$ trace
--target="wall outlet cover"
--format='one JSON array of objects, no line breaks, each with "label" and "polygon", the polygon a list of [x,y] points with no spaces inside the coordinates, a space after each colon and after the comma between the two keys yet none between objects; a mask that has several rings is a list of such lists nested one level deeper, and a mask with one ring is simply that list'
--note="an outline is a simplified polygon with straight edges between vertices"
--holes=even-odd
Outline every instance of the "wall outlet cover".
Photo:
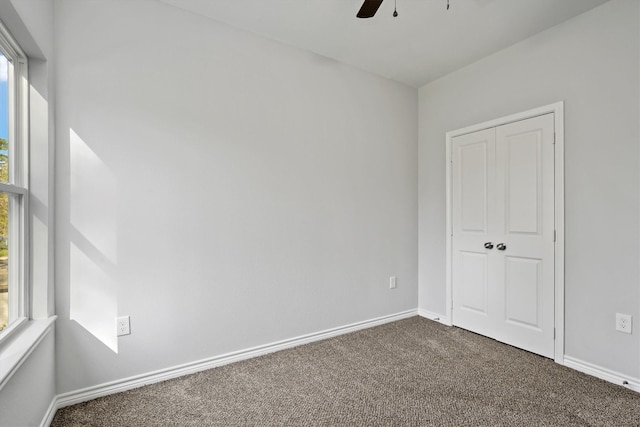
[{"label": "wall outlet cover", "polygon": [[128,316],[122,316],[124,317],[120,317],[116,318],[116,328],[117,336],[129,335],[131,333],[130,330],[130,317]]},{"label": "wall outlet cover", "polygon": [[616,330],[625,333],[632,334],[632,316],[627,314],[616,313]]}]

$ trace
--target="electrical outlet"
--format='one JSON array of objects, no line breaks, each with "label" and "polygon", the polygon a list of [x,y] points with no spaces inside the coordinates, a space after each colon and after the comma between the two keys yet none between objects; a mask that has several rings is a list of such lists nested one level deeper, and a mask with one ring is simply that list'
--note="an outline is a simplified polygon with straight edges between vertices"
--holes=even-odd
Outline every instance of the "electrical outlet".
[{"label": "electrical outlet", "polygon": [[117,336],[129,335],[131,333],[130,330],[130,317],[128,316],[122,316],[124,317],[120,317],[116,318],[116,322]]},{"label": "electrical outlet", "polygon": [[397,286],[397,280],[396,276],[391,276],[389,282],[389,288],[391,289],[395,289]]},{"label": "electrical outlet", "polygon": [[616,313],[616,330],[622,332],[630,334],[632,333],[632,316],[626,314]]}]

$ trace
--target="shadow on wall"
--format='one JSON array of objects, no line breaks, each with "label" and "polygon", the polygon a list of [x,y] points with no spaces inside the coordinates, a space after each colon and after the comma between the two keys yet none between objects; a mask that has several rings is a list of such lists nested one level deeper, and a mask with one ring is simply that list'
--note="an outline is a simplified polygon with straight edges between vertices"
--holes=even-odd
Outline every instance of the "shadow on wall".
[{"label": "shadow on wall", "polygon": [[70,220],[69,235],[70,291],[69,295],[70,319],[76,322],[113,351],[118,352],[115,322],[117,314],[117,228],[117,180],[112,172],[79,135],[70,129],[69,141],[70,155]]},{"label": "shadow on wall", "polygon": [[[54,312],[48,287],[51,282],[49,277],[50,255],[50,228],[54,225],[49,223],[50,208],[49,203],[50,179],[49,151],[50,149],[48,129],[49,117],[49,103],[37,88],[31,85],[29,91],[30,129],[30,150],[29,154],[30,164],[30,197],[29,201],[31,245],[31,260],[30,265],[31,283],[38,284],[32,287],[32,318],[47,318]],[[46,61],[40,61],[31,59],[30,70],[33,72],[46,66]]]}]

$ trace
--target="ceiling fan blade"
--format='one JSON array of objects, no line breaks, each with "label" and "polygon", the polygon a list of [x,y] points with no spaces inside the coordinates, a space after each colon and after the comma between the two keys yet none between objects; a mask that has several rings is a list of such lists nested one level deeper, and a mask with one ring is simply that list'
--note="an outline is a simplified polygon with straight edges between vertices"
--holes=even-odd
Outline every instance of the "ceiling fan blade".
[{"label": "ceiling fan blade", "polygon": [[383,0],[364,0],[364,2],[357,14],[357,18],[370,18],[375,15]]}]

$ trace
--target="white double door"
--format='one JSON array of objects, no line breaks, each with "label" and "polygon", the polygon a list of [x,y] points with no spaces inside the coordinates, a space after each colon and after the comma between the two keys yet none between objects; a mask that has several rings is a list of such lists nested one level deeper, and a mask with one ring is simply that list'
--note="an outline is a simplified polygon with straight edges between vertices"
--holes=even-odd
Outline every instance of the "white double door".
[{"label": "white double door", "polygon": [[452,299],[452,324],[550,358],[554,356],[554,114],[540,116],[452,138]]}]

